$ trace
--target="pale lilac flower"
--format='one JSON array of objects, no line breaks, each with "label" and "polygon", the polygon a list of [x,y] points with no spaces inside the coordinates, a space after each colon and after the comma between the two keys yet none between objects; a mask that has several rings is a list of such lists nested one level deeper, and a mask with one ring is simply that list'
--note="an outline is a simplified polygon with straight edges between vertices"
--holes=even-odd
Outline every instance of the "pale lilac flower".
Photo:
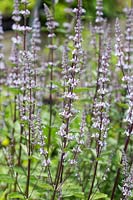
[{"label": "pale lilac flower", "polygon": [[[49,9],[45,3],[44,5],[44,11],[47,19],[46,26],[47,24],[47,28],[50,33],[50,34],[54,32],[53,31],[58,25],[58,23],[54,21],[53,17]],[[50,35],[54,37],[55,37],[55,35]]]},{"label": "pale lilac flower", "polygon": [[19,8],[19,4],[20,4],[18,0],[14,0],[14,9],[12,14],[12,18],[17,25],[20,21],[21,19]]},{"label": "pale lilac flower", "polygon": [[103,0],[97,0],[96,3],[96,18],[95,22],[96,24],[95,29],[96,33],[101,34],[105,33],[104,32],[103,28],[104,24],[103,13]]},{"label": "pale lilac flower", "polygon": [[35,17],[34,21],[33,19],[32,31],[31,46],[31,50],[34,58],[34,62],[36,62],[38,59],[38,53],[40,50],[41,39],[39,38],[41,37],[40,32],[40,22],[38,18],[39,17]]},{"label": "pale lilac flower", "polygon": [[115,36],[116,34],[116,39],[117,43],[115,44],[115,48],[116,56],[118,56],[118,61],[117,66],[123,69],[125,64],[124,59],[124,54],[122,40],[122,36],[120,28],[120,26],[118,18],[116,20],[115,28],[116,32]]},{"label": "pale lilac flower", "polygon": [[5,74],[6,66],[4,60],[3,46],[2,41],[4,39],[3,35],[4,33],[2,25],[2,16],[0,12],[0,85],[5,83],[6,79],[5,78]]},{"label": "pale lilac flower", "polygon": [[109,67],[110,53],[111,55],[110,41],[108,41],[107,44],[107,46],[104,51],[101,58],[101,65],[99,71],[98,86],[97,97],[95,98],[93,114],[92,121],[92,126],[95,132],[96,133],[92,135],[96,137],[95,138],[97,142],[98,147],[97,151],[98,150],[97,154],[99,154],[106,145],[106,140],[108,131],[108,127],[110,122],[109,117],[109,106],[110,108],[109,101],[109,88],[108,88],[110,73]]},{"label": "pale lilac flower", "polygon": [[132,193],[133,185],[131,184],[133,181],[133,165],[131,165],[131,168],[129,165],[126,154],[124,152],[122,157],[123,173],[124,178],[123,182],[122,191],[122,195],[123,195],[121,200],[126,200],[130,198]]}]

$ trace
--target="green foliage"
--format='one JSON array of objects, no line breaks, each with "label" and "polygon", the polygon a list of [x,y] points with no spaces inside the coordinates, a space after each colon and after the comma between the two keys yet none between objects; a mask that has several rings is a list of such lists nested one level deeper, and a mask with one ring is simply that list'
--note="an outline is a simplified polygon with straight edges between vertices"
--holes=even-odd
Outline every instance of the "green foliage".
[{"label": "green foliage", "polygon": [[13,9],[13,0],[9,0],[3,1],[5,0],[0,0],[0,13],[1,11],[4,15],[8,15],[7,16],[11,14]]},{"label": "green foliage", "polygon": [[20,193],[16,192],[11,192],[13,193],[8,194],[8,198],[11,199],[17,199],[15,198],[23,199],[24,200],[24,196]]},{"label": "green foliage", "polygon": [[14,182],[13,178],[6,174],[0,174],[0,182],[3,183],[7,184],[8,183],[9,184],[13,184]]},{"label": "green foliage", "polygon": [[76,200],[81,199],[79,200],[84,200],[84,193],[79,191],[81,190],[80,186],[76,185],[75,183],[71,183],[71,180],[70,182],[65,184],[63,188],[63,198],[66,200],[70,199],[71,200],[71,199]]},{"label": "green foliage", "polygon": [[99,200],[97,199],[101,200],[99,199],[103,200],[101,199],[107,200],[108,198],[107,199],[108,195],[107,194],[101,193],[97,193],[93,195],[92,194],[92,198],[95,200]]},{"label": "green foliage", "polygon": [[[1,135],[0,140],[0,191],[0,200],[10,199],[45,200],[50,200],[55,191],[55,197],[51,200],[55,200],[61,195],[63,200],[86,200],[88,197],[88,192],[93,185],[90,199],[97,200],[109,200],[116,174],[118,169],[122,170],[122,154],[127,137],[125,135],[125,131],[128,127],[124,119],[129,106],[126,100],[126,90],[122,87],[122,83],[123,74],[120,69],[116,69],[116,65],[118,61],[114,52],[111,55],[109,66],[110,74],[108,86],[110,89],[104,97],[103,93],[101,99],[110,104],[108,112],[110,122],[107,128],[107,135],[101,136],[104,129],[102,122],[104,115],[104,105],[98,110],[99,118],[94,113],[94,108],[97,111],[99,105],[95,105],[95,91],[97,86],[100,87],[97,82],[97,69],[101,64],[98,63],[98,59],[105,50],[106,42],[106,36],[102,38],[103,51],[98,47],[101,35],[93,35],[96,41],[96,48],[91,44],[90,40],[92,36],[88,29],[88,24],[82,34],[84,39],[83,46],[85,50],[82,58],[77,65],[81,66],[80,72],[76,78],[81,79],[81,83],[75,88],[70,87],[63,79],[62,70],[62,52],[64,44],[68,43],[68,57],[67,72],[73,82],[75,73],[69,72],[76,62],[70,60],[75,57],[73,52],[75,43],[68,40],[66,32],[64,28],[60,27],[56,30],[56,37],[52,40],[52,45],[57,43],[57,54],[47,47],[43,51],[43,57],[50,63],[46,63],[45,69],[40,68],[40,61],[35,62],[36,68],[32,66],[32,61],[28,67],[32,67],[32,73],[26,72],[22,78],[29,77],[28,82],[32,77],[34,80],[33,71],[37,76],[37,80],[42,87],[36,89],[28,87],[17,89],[11,86],[1,86],[0,107],[0,131]],[[66,21],[66,15],[64,11],[67,5],[63,0],[57,1],[53,4],[48,0],[44,2],[51,6],[55,19],[62,24]],[[115,0],[110,1],[104,0],[104,16],[113,17],[123,6],[119,5],[115,6]],[[82,20],[95,19],[95,1],[91,0],[87,1],[83,0],[83,5],[87,11],[86,17]],[[0,2],[2,11],[11,13],[13,3],[7,0]],[[120,200],[123,181],[123,173],[118,180],[119,184],[115,199]],[[80,97],[74,101],[70,96],[64,97],[66,90]],[[64,107],[72,115],[70,118],[61,116]],[[42,39],[46,40],[45,45],[51,44],[51,38],[47,39],[45,34]],[[49,61],[52,56],[57,66],[56,67]],[[130,152],[132,149],[132,138],[128,144]],[[53,67],[52,71],[54,78],[49,80],[52,65]],[[63,130],[59,136],[59,131],[65,123],[66,127]],[[32,1],[30,9],[34,7],[36,1]],[[97,122],[100,118],[100,126],[96,128]],[[76,1],[70,5],[74,8],[76,5]],[[22,118],[21,115],[28,116],[28,119]],[[127,156],[131,157],[130,153],[127,149]],[[27,185],[29,190],[28,196],[26,190]],[[103,141],[107,142],[107,146],[103,143],[99,145]],[[112,39],[114,46],[114,36],[111,35]],[[27,93],[30,94],[27,99],[25,98]],[[49,132],[51,137],[49,147]],[[84,115],[84,127],[82,127],[83,119]],[[27,48],[29,53],[32,48]],[[67,133],[64,137],[63,131]],[[53,119],[50,124],[50,117]],[[74,14],[70,14],[72,19]],[[119,94],[119,100],[116,99]],[[19,69],[22,70],[21,64]],[[25,87],[25,79],[23,84]],[[62,85],[63,80],[65,86]],[[16,103],[16,96],[18,98]],[[97,120],[94,124],[95,118]],[[11,67],[8,73],[10,73]]]},{"label": "green foliage", "polygon": [[[11,16],[13,9],[13,2],[15,1],[11,0],[0,0],[0,12],[2,12],[4,16]],[[37,1],[33,0],[29,0],[30,4],[28,6],[29,9],[33,9],[34,5],[35,7],[35,2]]]}]

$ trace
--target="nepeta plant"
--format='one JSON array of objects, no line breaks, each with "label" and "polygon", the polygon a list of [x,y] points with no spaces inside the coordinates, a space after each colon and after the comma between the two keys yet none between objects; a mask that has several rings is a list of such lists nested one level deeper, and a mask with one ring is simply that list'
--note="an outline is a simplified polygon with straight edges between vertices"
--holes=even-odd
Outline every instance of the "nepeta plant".
[{"label": "nepeta plant", "polygon": [[55,36],[54,30],[58,25],[54,20],[52,14],[51,14],[49,9],[45,3],[44,5],[44,10],[46,15],[47,21],[46,26],[47,24],[47,28],[49,33],[48,32],[49,43],[48,47],[49,51],[48,60],[48,66],[50,66],[50,78],[49,95],[49,102],[50,100],[49,107],[50,112],[49,121],[49,125],[48,142],[48,146],[47,148],[49,152],[49,148],[51,143],[51,130],[52,124],[53,108],[52,109],[53,102],[53,98],[52,94],[53,86],[53,71],[55,66],[54,57],[54,50],[57,48],[55,44],[54,46],[53,40]]},{"label": "nepeta plant", "polygon": [[[12,15],[14,23],[12,27],[13,33],[11,51],[8,62],[5,62],[3,45],[4,41],[4,34],[2,26],[2,16],[0,15],[0,112],[0,126],[1,131],[0,144],[0,195],[3,200],[9,199],[56,200],[74,200],[83,199],[93,200],[98,199],[125,200],[133,198],[133,188],[131,183],[133,179],[132,139],[133,127],[133,71],[132,67],[133,61],[133,10],[129,8],[124,10],[126,16],[125,29],[124,35],[122,34],[121,27],[121,19],[117,18],[115,24],[109,24],[107,19],[104,16],[104,4],[102,0],[96,0],[96,19],[89,23],[84,20],[85,11],[82,7],[82,0],[77,0],[77,7],[73,8],[74,0],[66,0],[65,3],[66,20],[59,24],[55,21],[56,15],[56,4],[57,2],[53,1],[52,10],[44,2],[44,13],[46,23],[40,22],[39,13],[35,8],[31,27],[28,23],[31,14],[29,10],[29,0],[14,0],[14,9]],[[46,25],[46,29],[41,29],[41,24]],[[45,43],[43,47],[43,40]]]},{"label": "nepeta plant", "polygon": [[0,85],[4,84],[5,81],[4,76],[5,69],[6,67],[4,61],[4,55],[2,51],[3,47],[2,41],[4,38],[3,33],[4,35],[2,24],[2,16],[0,12],[0,72],[1,74],[0,79],[1,77],[0,81]]},{"label": "nepeta plant", "polygon": [[[132,95],[132,77],[132,72],[130,72],[130,76],[128,73],[130,69],[132,61],[132,57],[130,57],[130,53],[132,56],[132,47],[130,50],[130,44],[132,44],[132,35],[130,38],[130,29],[132,30],[132,25],[131,21],[132,15],[129,14],[127,18],[126,36],[127,35],[129,36],[125,38],[126,40],[126,46],[128,43],[128,49],[123,47],[121,39],[121,34],[119,24],[117,20],[116,25],[116,33],[117,45],[116,43],[117,50],[118,62],[118,66],[121,68],[123,76],[123,80],[125,81],[127,96],[129,98],[128,105],[128,110],[127,112],[125,121],[127,122],[127,127],[125,131],[126,135],[126,137],[124,145],[124,149],[123,149],[126,154],[130,140],[130,137],[132,133],[133,128],[132,111],[132,104],[130,100],[130,98]],[[115,190],[117,186],[120,172],[120,168],[118,168],[117,173],[117,174],[112,192],[111,199],[115,198],[114,197]],[[129,13],[132,13],[132,12],[132,8],[130,12],[129,10]],[[131,24],[129,26],[128,22],[131,23]],[[122,160],[121,158],[121,162],[122,164]],[[130,26],[130,28],[128,27]]]},{"label": "nepeta plant", "polygon": [[130,195],[131,197],[132,185],[130,183],[132,182],[133,176],[133,168],[132,164],[130,168],[129,166],[129,162],[128,164],[127,158],[125,153],[123,153],[122,161],[123,167],[123,173],[124,177],[122,189],[122,198],[123,200],[128,199],[129,199]]}]

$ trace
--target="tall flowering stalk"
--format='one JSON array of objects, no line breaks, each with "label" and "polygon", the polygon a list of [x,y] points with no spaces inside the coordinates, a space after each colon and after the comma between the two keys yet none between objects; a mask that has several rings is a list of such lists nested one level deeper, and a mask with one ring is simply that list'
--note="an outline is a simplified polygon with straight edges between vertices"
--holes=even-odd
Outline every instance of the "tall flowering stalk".
[{"label": "tall flowering stalk", "polygon": [[[30,43],[31,43],[31,52],[33,56],[33,64],[34,76],[35,88],[36,88],[39,81],[37,78],[38,72],[39,59],[39,55],[38,55],[40,51],[40,46],[41,42],[40,35],[40,25],[41,27],[40,22],[38,16],[35,16],[34,21],[33,19],[32,30],[32,35]],[[33,113],[35,112],[36,102],[35,104],[36,94],[36,89],[33,93],[34,100]]]},{"label": "tall flowering stalk", "polygon": [[58,27],[58,25],[54,20],[52,15],[49,9],[45,3],[44,5],[44,9],[47,20],[46,25],[47,25],[48,33],[49,31],[48,36],[48,37],[50,41],[49,42],[48,49],[49,47],[49,53],[48,66],[50,66],[50,78],[49,95],[49,126],[48,139],[48,143],[47,148],[49,153],[49,149],[51,142],[51,133],[52,123],[53,107],[53,94],[52,96],[53,90],[53,70],[54,70],[53,68],[55,63],[54,62],[54,50],[57,48],[56,45],[53,44],[55,35],[54,31],[57,25]]},{"label": "tall flowering stalk", "polygon": [[4,74],[6,67],[4,61],[4,55],[2,51],[3,47],[2,40],[4,39],[3,35],[4,33],[2,25],[2,15],[0,12],[0,86],[4,84],[5,84],[5,74]]},{"label": "tall flowering stalk", "polygon": [[89,191],[88,196],[88,200],[92,199],[91,198],[92,193],[96,177],[97,173],[98,163],[98,159],[100,156],[103,149],[106,145],[106,141],[108,130],[109,122],[109,101],[108,96],[109,98],[109,92],[108,88],[109,82],[110,73],[109,66],[109,62],[111,50],[110,46],[110,42],[109,40],[107,46],[104,51],[104,52],[106,52],[101,55],[101,65],[99,69],[99,74],[98,83],[99,87],[97,91],[97,98],[95,98],[93,113],[92,123],[92,127],[94,132],[93,137],[95,137],[96,145],[96,159],[94,168],[94,172],[91,185]]},{"label": "tall flowering stalk", "polygon": [[[31,65],[32,67],[32,56],[30,53],[26,52],[22,52],[20,56],[21,60],[21,66],[24,71],[23,78],[22,82],[24,82],[24,84],[21,89],[25,88],[24,89],[25,93],[24,96],[21,96],[20,105],[20,115],[22,123],[23,128],[27,142],[28,163],[27,172],[27,180],[25,194],[28,199],[29,193],[30,176],[31,164],[31,158],[30,158],[32,154],[31,150],[32,134],[32,129],[33,131],[32,124],[33,119],[34,121],[33,104],[34,100],[33,99],[33,91],[31,91],[35,88],[35,84],[34,81],[31,76],[32,72]],[[26,73],[26,78],[25,76]],[[24,101],[24,106],[23,104]]]},{"label": "tall flowering stalk", "polygon": [[[67,78],[68,74],[68,54],[69,50],[67,44],[68,46],[68,42],[67,40],[63,48],[62,59],[62,72],[63,84],[62,82],[63,89],[64,94],[66,91]],[[65,100],[63,103],[63,108],[65,105]]]},{"label": "tall flowering stalk", "polygon": [[[122,72],[124,77],[125,77],[125,68],[124,70],[125,66],[125,57],[124,46],[122,42],[122,37],[123,35],[121,33],[119,21],[118,17],[116,20],[115,29],[116,33],[115,34],[117,43],[115,45],[116,57],[117,55],[118,59],[117,67],[121,67],[120,68]],[[128,85],[126,82],[127,92],[129,92],[128,89]]]},{"label": "tall flowering stalk", "polygon": [[132,67],[133,61],[133,9],[131,8],[132,9],[128,9],[126,13],[127,17],[126,27],[125,36],[126,44],[124,49],[125,53],[125,64],[124,66],[125,74],[123,78],[123,82],[124,80],[127,84],[128,89],[127,94],[128,109],[126,114],[126,118],[125,121],[127,122],[128,126],[128,130],[126,131],[126,135],[128,136],[133,134],[133,100],[133,71]]},{"label": "tall flowering stalk", "polygon": [[[123,74],[123,81],[125,82],[126,88],[128,106],[128,110],[127,110],[125,122],[127,123],[127,127],[125,132],[126,136],[124,144],[124,149],[122,150],[126,153],[128,149],[129,141],[130,143],[130,138],[133,132],[133,90],[133,86],[132,88],[133,82],[133,71],[131,65],[132,67],[132,58],[133,50],[132,46],[133,42],[133,34],[132,36],[133,30],[133,22],[132,24],[133,14],[132,9],[129,9],[128,13],[127,11],[127,20],[126,35],[125,39],[126,39],[125,45],[126,43],[126,47],[125,50],[123,45],[122,45],[120,28],[118,20],[116,22],[116,38],[117,42],[116,47],[116,54],[118,57],[118,66],[122,68],[121,69]],[[114,199],[115,193],[117,187],[120,174],[120,168],[118,168],[117,173],[115,179],[114,185],[112,190],[111,199],[112,200]],[[122,165],[122,158],[120,162]]]},{"label": "tall flowering stalk", "polygon": [[[4,56],[2,51],[3,47],[2,41],[4,37],[3,36],[4,30],[3,32],[2,21],[2,15],[0,12],[0,93],[2,93],[2,85],[4,85],[5,81],[4,74],[2,72],[5,68],[5,63],[4,65],[3,58]],[[3,115],[2,108],[2,99],[0,95],[0,116],[1,114],[0,121],[0,125],[2,128],[4,124],[2,119],[4,114]]]},{"label": "tall flowering stalk", "polygon": [[98,60],[97,65],[98,63],[97,74],[96,87],[94,96],[94,100],[95,102],[95,98],[97,97],[97,92],[99,88],[98,81],[100,72],[99,74],[99,71],[101,63],[101,59],[102,47],[102,36],[104,32],[104,26],[103,11],[103,0],[97,0],[96,5],[96,16],[95,25],[96,23],[95,27],[95,31],[98,35]]},{"label": "tall flowering stalk", "polygon": [[55,184],[54,191],[52,196],[52,200],[54,200],[58,191],[58,187],[60,183],[61,185],[63,180],[64,166],[65,150],[67,147],[69,143],[70,137],[70,125],[73,115],[74,117],[75,112],[73,106],[73,102],[78,99],[77,95],[74,93],[74,89],[75,89],[79,81],[78,80],[76,77],[79,72],[80,68],[80,58],[82,54],[82,50],[81,45],[82,41],[81,34],[81,23],[82,5],[80,0],[78,0],[78,8],[75,8],[74,11],[76,13],[77,23],[76,21],[75,31],[75,35],[73,39],[74,43],[74,47],[75,47],[72,53],[73,56],[71,62],[71,66],[65,67],[66,74],[65,79],[66,77],[66,88],[65,92],[63,96],[65,104],[64,105],[64,109],[62,113],[61,114],[63,121],[63,122],[58,133],[59,136],[60,134],[62,146],[61,149],[62,149],[59,162],[58,164],[56,176],[54,186]]},{"label": "tall flowering stalk", "polygon": [[[80,177],[80,181],[81,180],[79,168],[79,164],[78,160],[79,156],[83,151],[84,146],[85,146],[86,130],[86,117],[85,112],[83,112],[81,121],[79,131],[78,133],[74,135],[75,136],[69,134],[69,139],[68,137],[69,142],[74,141],[75,143],[72,149],[71,154],[71,158],[67,158],[67,151],[66,154],[64,156],[64,162],[68,162],[68,167],[63,178],[62,182],[63,184],[68,177],[69,177],[72,172],[73,168],[75,170],[76,168],[76,173],[75,175],[78,179],[78,181]],[[83,183],[79,183],[82,184],[82,188],[83,187]]]},{"label": "tall flowering stalk", "polygon": [[133,181],[133,165],[132,163],[130,167],[129,165],[126,154],[123,152],[122,158],[123,174],[124,177],[122,189],[122,196],[121,200],[126,200],[130,198],[131,196],[132,191],[133,187],[133,185],[131,184]]},{"label": "tall flowering stalk", "polygon": [[20,12],[18,13],[22,15],[24,21],[24,25],[20,26],[19,24],[15,24],[13,28],[17,31],[19,31],[23,33],[23,47],[21,51],[19,51],[19,64],[21,77],[20,78],[20,85],[21,95],[20,93],[17,99],[17,103],[19,110],[21,124],[20,133],[19,149],[18,162],[19,166],[21,162],[22,148],[21,143],[22,145],[22,139],[24,135],[27,141],[27,152],[28,160],[26,184],[25,191],[25,195],[27,199],[29,196],[30,175],[31,173],[31,145],[32,139],[31,137],[33,128],[32,126],[32,122],[34,117],[33,108],[33,93],[32,91],[34,87],[35,89],[35,84],[33,79],[32,77],[34,72],[32,72],[33,61],[33,57],[32,53],[28,51],[27,36],[27,32],[31,31],[31,27],[27,26],[27,19],[30,14],[30,12],[27,8],[28,2],[29,4],[28,0],[21,0],[22,5],[23,3],[24,10],[18,11]]},{"label": "tall flowering stalk", "polygon": [[[0,12],[0,93],[2,93],[2,85],[4,85],[6,83],[5,70],[6,69],[4,61],[3,46],[2,42],[4,38],[3,34],[4,34],[3,28],[2,25],[2,15]],[[1,100],[2,95],[0,95],[0,110],[1,116],[3,116],[2,107],[2,98]],[[0,121],[1,121],[0,124],[2,128],[2,118]]]},{"label": "tall flowering stalk", "polygon": [[[19,109],[20,115],[20,120],[23,114],[23,116],[25,116],[26,110],[25,106],[26,100],[25,96],[26,94],[26,69],[23,65],[21,61],[22,61],[22,57],[21,56],[25,54],[26,56],[27,44],[27,34],[30,30],[31,32],[31,27],[27,26],[27,17],[28,17],[30,13],[28,9],[27,10],[28,1],[22,0],[21,2],[23,5],[24,6],[24,10],[18,11],[18,14],[17,12],[18,17],[22,15],[22,16],[24,20],[24,25],[22,26],[18,23],[13,26],[13,30],[16,30],[16,32],[21,32],[23,33],[22,44],[23,44],[22,51],[19,51],[18,60],[19,58],[19,65],[20,71],[19,69],[20,80],[20,85],[19,87],[22,92],[22,96],[20,93],[17,99],[17,104]],[[21,145],[24,132],[24,126],[22,122],[21,124],[20,133],[19,150],[18,161],[18,165],[20,165],[21,161],[22,150],[22,146]],[[15,5],[18,6],[18,3]],[[18,19],[20,19],[19,17]]]},{"label": "tall flowering stalk", "polygon": [[[21,40],[21,36],[20,38],[18,29],[21,18],[20,14],[19,7],[20,4],[18,0],[14,0],[14,9],[12,15],[12,19],[14,20],[13,29],[15,34],[13,38],[12,36],[12,50],[11,54],[10,59],[13,65],[13,67],[12,71],[9,75],[9,79],[8,84],[10,87],[15,87],[13,88],[19,89],[20,87],[20,78],[19,61],[19,51],[20,45],[22,41]],[[14,156],[16,150],[15,149],[15,135],[14,137],[15,132],[15,128],[13,128],[11,135],[11,147],[12,145],[11,152],[12,156]],[[14,125],[17,120],[17,102],[18,94],[15,94],[14,99],[14,109],[13,124],[14,122]],[[17,172],[14,186],[14,191],[16,191],[17,182],[18,174]],[[20,166],[20,156],[18,159],[18,166]],[[21,141],[21,136],[20,139]]]}]

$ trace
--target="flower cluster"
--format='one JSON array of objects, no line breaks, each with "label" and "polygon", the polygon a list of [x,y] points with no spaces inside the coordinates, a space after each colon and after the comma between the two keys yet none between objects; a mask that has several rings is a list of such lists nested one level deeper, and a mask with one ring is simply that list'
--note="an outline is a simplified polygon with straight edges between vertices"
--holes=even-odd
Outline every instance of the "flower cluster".
[{"label": "flower cluster", "polygon": [[44,5],[44,10],[47,20],[46,25],[49,32],[48,37],[50,37],[50,38],[55,36],[55,33],[54,35],[53,31],[58,25],[58,23],[54,21],[53,17],[49,9],[45,3]]},{"label": "flower cluster", "polygon": [[133,25],[132,21],[133,17],[133,13],[132,9],[128,9],[130,10],[126,10],[127,20],[126,24],[125,39],[125,47],[122,43],[122,36],[118,18],[116,21],[116,26],[115,24],[116,30],[116,40],[117,42],[115,46],[116,48],[116,54],[118,58],[118,65],[121,69],[122,70],[123,78],[122,79],[124,83],[124,87],[126,88],[128,104],[128,108],[129,107],[126,113],[125,123],[126,121],[128,125],[128,126],[127,130],[125,132],[128,137],[133,132],[132,128],[133,124],[133,103],[132,105],[133,99],[133,86],[132,88],[133,83],[133,79],[132,60],[132,55],[133,51],[132,44],[133,38],[132,34],[133,30]]},{"label": "flower cluster", "polygon": [[3,47],[2,41],[3,39],[3,35],[4,31],[3,33],[2,20],[2,16],[0,13],[0,85],[3,84],[4,84],[5,80],[5,74],[4,74],[6,67],[4,61],[4,55],[2,51]]},{"label": "flower cluster", "polygon": [[[74,92],[74,87],[75,89],[79,81],[77,78],[77,76],[78,72],[79,74],[82,55],[83,52],[81,43],[82,43],[81,31],[82,29],[81,24],[81,20],[82,8],[81,3],[78,8],[75,12],[76,12],[77,20],[75,28],[75,36],[73,37],[74,45],[75,48],[74,49],[72,52],[72,57],[73,55],[70,65],[68,62],[67,53],[65,58],[64,56],[62,61],[63,67],[63,72],[66,83],[66,88],[65,92],[63,96],[65,104],[64,109],[64,110],[61,114],[61,115],[66,122],[67,124],[71,118],[75,113],[75,111],[73,108],[72,103],[73,101],[78,99],[77,95]],[[66,127],[66,136],[68,135],[68,131]],[[66,46],[64,50],[65,52],[67,51],[67,47]]]},{"label": "flower cluster", "polygon": [[[78,97],[74,91],[75,87],[76,88],[79,81],[77,78],[78,73],[79,74],[83,52],[81,42],[82,44],[82,38],[81,33],[82,29],[81,24],[81,20],[82,8],[81,1],[79,1],[78,8],[73,10],[75,11],[77,20],[75,28],[75,35],[73,38],[74,45],[74,49],[72,52],[72,59],[70,63],[68,60],[68,51],[67,42],[65,45],[63,53],[63,57],[62,64],[63,72],[62,72],[64,79],[64,95],[63,93],[64,104],[63,108],[64,108],[63,112],[59,114],[63,117],[62,118],[63,122],[58,133],[58,134],[61,138],[62,144],[61,163],[65,162],[66,160],[71,165],[69,166],[75,165],[77,162],[77,156],[81,151],[81,147],[83,144],[84,137],[85,117],[83,117],[80,129],[80,133],[76,135],[73,135],[70,131],[70,124],[73,117],[77,112],[74,108],[73,103],[74,101],[78,99]],[[72,155],[70,159],[66,151],[66,153],[64,152],[66,147],[70,144],[70,141],[74,141],[77,143],[73,146],[72,153],[71,151]]]},{"label": "flower cluster", "polygon": [[46,143],[45,145],[45,140],[46,138],[43,134],[42,129],[42,125],[40,117],[40,113],[38,113],[37,116],[37,137],[38,137],[37,139],[40,149],[39,149],[42,162],[42,167],[45,167],[50,164],[50,160],[48,158],[47,160],[47,155],[48,153],[45,149]]},{"label": "flower cluster", "polygon": [[79,155],[82,151],[82,147],[84,144],[86,129],[86,118],[85,113],[83,113],[81,122],[80,126],[80,130],[79,134],[75,135],[76,143],[76,144],[73,148],[72,150],[73,154],[73,156],[71,160],[69,160],[70,164],[72,165],[77,163],[77,159],[78,153]]},{"label": "flower cluster", "polygon": [[101,34],[103,34],[104,30],[103,29],[104,22],[103,15],[103,0],[97,0],[96,5],[96,18],[95,23],[96,21],[96,26],[95,27],[96,33]]},{"label": "flower cluster", "polygon": [[69,50],[67,46],[67,41],[63,48],[62,59],[62,69],[63,81],[62,85],[63,85],[65,91],[66,82],[68,75],[68,54]]},{"label": "flower cluster", "polygon": [[32,70],[33,62],[33,55],[28,51],[20,51],[19,56],[19,61],[21,68],[20,86],[20,90],[23,92],[20,96],[19,94],[19,100],[18,102],[20,106],[20,115],[22,120],[28,120],[29,117],[27,117],[26,118],[26,113],[29,115],[27,112],[29,112],[30,109],[33,104],[34,100],[33,95],[33,90],[36,86],[35,87],[35,82],[33,78],[34,74],[34,70]]},{"label": "flower cluster", "polygon": [[123,80],[126,82],[127,86],[127,93],[128,109],[126,114],[126,118],[125,121],[126,121],[128,125],[128,129],[126,131],[126,135],[129,136],[131,134],[133,134],[133,71],[132,67],[133,59],[132,60],[133,52],[133,34],[132,36],[133,30],[133,9],[128,9],[130,10],[126,10],[127,20],[126,24],[125,39],[125,49],[124,47],[125,53],[125,60],[124,75]]},{"label": "flower cluster", "polygon": [[131,183],[133,182],[133,166],[132,164],[130,170],[129,168],[129,164],[127,160],[127,157],[124,152],[122,158],[123,172],[124,178],[123,182],[122,191],[122,196],[123,194],[122,200],[127,200],[131,195],[133,187]]},{"label": "flower cluster", "polygon": [[118,62],[117,66],[123,69],[125,63],[124,62],[124,53],[123,49],[122,36],[120,28],[119,19],[118,18],[116,19],[115,30],[116,34],[115,35],[117,43],[115,45],[116,56],[118,56]]},{"label": "flower cluster", "polygon": [[[13,23],[12,29],[15,30],[15,35],[16,36],[12,37],[12,46],[10,58],[9,58],[13,65],[13,67],[11,71],[8,76],[7,84],[11,87],[19,88],[20,84],[20,75],[19,71],[20,73],[19,66],[19,50],[20,46],[22,43],[22,38],[19,36],[18,29],[20,25],[19,23],[20,23],[21,18],[19,8],[20,4],[18,0],[14,0],[14,9],[12,15],[13,15],[12,18],[14,21],[14,25]],[[16,27],[15,29],[13,28]]]},{"label": "flower cluster", "polygon": [[97,146],[98,146],[97,153],[101,152],[102,148],[106,145],[106,139],[108,130],[109,120],[108,111],[109,113],[109,102],[108,104],[109,98],[108,100],[109,94],[109,89],[108,89],[110,73],[109,66],[110,53],[111,53],[110,41],[108,41],[107,46],[103,54],[102,53],[101,64],[99,71],[98,88],[97,94],[97,98],[95,98],[93,114],[92,122],[93,122],[92,126],[96,132],[96,133],[92,135],[92,136],[96,138]]},{"label": "flower cluster", "polygon": [[16,27],[19,23],[21,19],[20,12],[19,8],[20,4],[18,0],[14,0],[14,10],[12,14],[12,18],[14,21],[16,25]]},{"label": "flower cluster", "polygon": [[40,52],[40,46],[41,42],[40,35],[40,22],[37,16],[35,19],[34,17],[32,28],[32,32],[31,45],[31,49],[32,53],[34,56],[34,61],[35,63],[38,59],[38,54],[37,56],[38,52],[39,50]]}]

